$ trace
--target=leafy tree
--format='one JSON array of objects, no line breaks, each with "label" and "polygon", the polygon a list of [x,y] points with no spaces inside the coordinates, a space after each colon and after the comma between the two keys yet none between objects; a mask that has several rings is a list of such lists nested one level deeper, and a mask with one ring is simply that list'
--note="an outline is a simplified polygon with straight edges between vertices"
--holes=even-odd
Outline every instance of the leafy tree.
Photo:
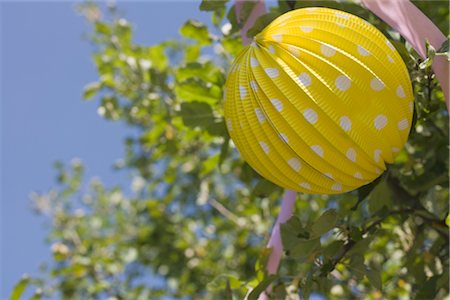
[{"label": "leafy tree", "polygon": [[[195,20],[187,20],[180,29],[181,38],[150,46],[132,43],[133,26],[112,5],[108,9],[108,19],[100,18],[99,8],[92,4],[82,4],[78,9],[93,24],[89,39],[94,46],[93,59],[99,74],[98,81],[88,84],[84,91],[84,99],[99,99],[98,113],[107,120],[125,122],[140,134],[125,139],[126,157],[115,166],[132,174],[130,187],[105,187],[98,178],[86,183],[81,162],[75,160],[68,165],[56,163],[58,185],[47,193],[34,195],[35,212],[46,216],[52,227],[48,237],[54,258],[38,276],[20,280],[12,293],[12,299],[19,299],[26,288],[35,288],[34,300],[54,296],[64,299],[155,299],[167,297],[189,299],[243,299],[250,288],[254,288],[248,299],[254,299],[267,285],[272,284],[271,299],[308,299],[310,293],[321,294],[329,299],[442,299],[449,293],[448,188],[448,116],[442,91],[429,67],[404,40],[370,12],[352,1],[280,1],[258,20],[249,33],[257,33],[274,18],[287,11],[306,6],[324,6],[341,9],[365,18],[389,37],[407,64],[415,93],[415,117],[408,143],[385,173],[374,182],[356,191],[336,196],[298,195],[296,213],[280,230],[286,251],[278,275],[268,276],[265,272],[265,262],[270,252],[265,246],[279,206],[282,190],[259,176],[240,157],[228,135],[224,125],[221,99],[227,72],[233,58],[242,49],[238,21],[247,19],[252,4],[245,4],[241,18],[236,17],[232,3],[203,0],[200,9],[211,13],[212,29]],[[448,3],[423,1],[415,3],[448,34]],[[437,53],[448,52],[448,48],[437,49]]]}]

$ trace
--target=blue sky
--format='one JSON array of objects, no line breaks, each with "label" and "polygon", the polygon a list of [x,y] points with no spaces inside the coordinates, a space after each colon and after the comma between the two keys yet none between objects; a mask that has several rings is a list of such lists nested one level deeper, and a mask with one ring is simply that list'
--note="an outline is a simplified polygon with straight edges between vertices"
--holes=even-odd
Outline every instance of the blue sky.
[{"label": "blue sky", "polygon": [[[9,298],[12,287],[24,273],[35,274],[40,263],[50,259],[50,246],[45,243],[47,229],[44,218],[36,216],[31,212],[29,194],[33,191],[44,192],[55,185],[52,163],[57,160],[67,163],[75,157],[80,158],[87,166],[87,177],[98,176],[108,185],[120,184],[127,185],[129,174],[113,171],[112,164],[124,154],[122,142],[125,136],[133,133],[122,124],[107,122],[96,114],[97,101],[85,102],[80,99],[84,85],[97,79],[96,72],[90,56],[92,49],[88,42],[82,40],[82,34],[89,31],[89,27],[83,19],[74,12],[74,3],[38,2],[0,2],[1,38],[0,85],[1,115],[1,189],[0,300]],[[208,22],[209,14],[198,11],[198,2],[119,2],[119,6],[135,26],[135,42],[150,44],[178,36],[178,29],[188,17]]]}]

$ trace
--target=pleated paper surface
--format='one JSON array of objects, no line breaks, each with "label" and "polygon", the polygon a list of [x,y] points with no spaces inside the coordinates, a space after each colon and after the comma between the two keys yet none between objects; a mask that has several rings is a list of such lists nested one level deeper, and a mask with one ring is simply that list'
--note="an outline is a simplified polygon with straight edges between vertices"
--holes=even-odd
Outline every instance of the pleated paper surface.
[{"label": "pleated paper surface", "polygon": [[396,154],[403,146],[407,139],[412,120],[413,96],[408,72],[399,54],[382,33],[363,19],[341,11],[324,8],[306,8],[289,12],[279,17],[254,38],[254,42],[245,48],[235,60],[228,75],[224,99],[226,124],[231,137],[244,159],[262,176],[282,187],[306,193],[325,194],[340,193],[358,188],[377,178],[386,168],[386,163],[392,163]]}]

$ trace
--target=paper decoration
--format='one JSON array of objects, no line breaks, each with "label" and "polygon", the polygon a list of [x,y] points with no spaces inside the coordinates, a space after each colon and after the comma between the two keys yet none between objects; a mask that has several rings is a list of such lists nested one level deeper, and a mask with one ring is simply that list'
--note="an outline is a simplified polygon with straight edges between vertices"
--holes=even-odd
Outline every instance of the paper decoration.
[{"label": "paper decoration", "polygon": [[386,168],[386,163],[392,163],[407,139],[412,120],[413,104],[412,88],[407,70],[400,56],[385,36],[369,23],[353,15],[341,11],[324,8],[306,8],[289,12],[276,19],[259,34],[236,58],[228,75],[224,98],[224,105],[226,122],[231,138],[246,161],[261,175],[281,187],[306,193],[323,194],[341,193],[355,189],[376,179]]}]

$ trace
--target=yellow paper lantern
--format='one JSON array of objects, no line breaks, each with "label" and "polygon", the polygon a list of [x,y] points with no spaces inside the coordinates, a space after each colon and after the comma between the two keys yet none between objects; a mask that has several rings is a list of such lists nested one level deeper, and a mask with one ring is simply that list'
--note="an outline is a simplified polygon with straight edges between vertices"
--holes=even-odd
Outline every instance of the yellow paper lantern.
[{"label": "yellow paper lantern", "polygon": [[353,190],[377,178],[386,168],[386,163],[392,163],[396,154],[403,146],[407,139],[412,120],[413,104],[412,88],[407,70],[399,54],[382,33],[363,19],[341,11],[324,8],[306,8],[289,12],[279,17],[255,37],[254,41],[241,52],[235,60],[228,75],[224,99],[224,112],[229,133],[236,146],[247,162],[261,175],[281,187],[306,193],[331,194]]}]

